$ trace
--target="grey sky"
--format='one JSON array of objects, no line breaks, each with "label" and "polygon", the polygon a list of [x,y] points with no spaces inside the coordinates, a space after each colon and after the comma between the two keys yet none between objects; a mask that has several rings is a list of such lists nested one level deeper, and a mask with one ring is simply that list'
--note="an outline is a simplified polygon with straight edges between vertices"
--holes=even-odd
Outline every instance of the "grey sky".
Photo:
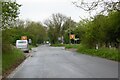
[{"label": "grey sky", "polygon": [[88,16],[88,13],[87,13],[80,9],[76,7],[72,4],[72,1],[76,1],[74,0],[15,0],[20,4],[22,4],[22,7],[20,9],[20,13],[19,17],[20,16],[19,18],[24,20],[28,20],[26,19],[34,21],[38,21],[45,22],[43,21],[47,19],[54,13],[60,13],[67,16],[72,18],[74,21],[78,22],[80,19],[80,17],[84,18]]}]

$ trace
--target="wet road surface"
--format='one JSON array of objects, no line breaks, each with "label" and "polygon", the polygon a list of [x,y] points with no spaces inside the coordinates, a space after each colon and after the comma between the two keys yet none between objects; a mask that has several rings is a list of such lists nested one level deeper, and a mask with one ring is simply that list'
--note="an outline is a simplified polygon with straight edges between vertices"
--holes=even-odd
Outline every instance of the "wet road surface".
[{"label": "wet road surface", "polygon": [[82,54],[78,54],[77,52],[66,51],[63,47],[51,47],[44,45],[38,47],[34,50],[37,52],[33,52],[31,55],[31,57],[27,58],[19,67],[8,76],[10,78],[117,78],[118,76],[118,63],[113,61],[100,58],[96,57],[94,57]]}]

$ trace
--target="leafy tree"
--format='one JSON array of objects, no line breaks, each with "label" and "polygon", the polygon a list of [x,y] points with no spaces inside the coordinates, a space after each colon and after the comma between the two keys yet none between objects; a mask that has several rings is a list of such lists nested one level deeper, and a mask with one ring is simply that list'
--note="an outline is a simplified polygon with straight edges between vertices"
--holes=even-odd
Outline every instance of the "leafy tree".
[{"label": "leafy tree", "polygon": [[119,18],[120,16],[120,12],[118,11],[114,11],[110,13],[109,12],[108,19],[108,24],[109,22],[108,27],[109,29],[106,30],[106,36],[107,36],[109,41],[117,44],[116,45],[118,48],[118,44],[120,43],[120,35],[119,37],[120,33],[120,22],[119,24],[120,20]]},{"label": "leafy tree", "polygon": [[76,38],[79,38],[80,42],[84,36],[86,29],[86,21],[81,21],[76,25],[78,26],[74,29],[74,33],[76,36]]},{"label": "leafy tree", "polygon": [[34,45],[36,45],[38,43],[43,43],[44,40],[45,42],[47,35],[46,34],[46,30],[44,29],[46,29],[42,24],[34,22],[30,22],[25,29],[25,31],[29,34],[28,37],[32,39],[33,46]]},{"label": "leafy tree", "polygon": [[77,35],[82,37],[80,37],[82,42],[82,43],[86,44],[88,47],[92,48],[96,46],[97,43],[100,46],[105,46],[109,47],[107,46],[112,45],[114,47],[119,47],[120,39],[119,34],[120,36],[120,22],[119,24],[120,20],[119,18],[120,16],[120,12],[118,11],[112,11],[108,16],[100,15],[95,16],[93,19],[94,20],[90,20],[86,22],[82,21],[84,22],[84,24],[81,22],[80,21],[78,26],[74,31],[76,35],[77,33]]},{"label": "leafy tree", "polygon": [[76,27],[76,21],[75,23],[72,19],[71,21],[71,18],[67,18],[67,19],[64,23],[63,25],[61,34],[64,36],[64,43],[70,43],[70,39],[69,38],[70,34],[74,34],[74,30]]},{"label": "leafy tree", "polygon": [[[48,32],[48,36],[50,40],[51,43],[57,43],[58,41],[58,37],[60,37],[64,35],[62,33],[64,28],[63,27],[64,21],[65,23],[66,17],[65,16],[59,13],[57,14],[53,14],[51,19],[46,20],[45,23],[49,28]],[[53,36],[54,36],[54,37],[53,38]]]},{"label": "leafy tree", "polygon": [[12,26],[10,25],[13,24],[17,17],[18,17],[19,11],[19,7],[22,6],[18,4],[18,3],[10,1],[2,1],[2,15],[1,13],[2,17],[2,27],[0,27],[4,29],[5,28],[14,27]]},{"label": "leafy tree", "polygon": [[2,6],[2,8],[0,8],[0,22],[2,22],[2,24],[0,26],[0,30],[2,30],[2,49],[3,53],[6,53],[6,51],[11,51],[12,50],[11,45],[11,36],[10,35],[11,31],[9,30],[12,30],[8,28],[13,27],[12,25],[18,16],[19,12],[19,7],[22,5],[20,5],[15,2],[10,1],[6,1],[2,0],[4,1],[0,1],[0,6]]},{"label": "leafy tree", "polygon": [[[73,4],[80,8],[81,8],[86,11],[90,13],[94,11],[96,11],[99,13],[93,17],[92,18],[91,20],[84,25],[82,25],[87,27],[84,29],[85,33],[83,37],[82,38],[82,42],[87,45],[94,48],[95,44],[99,44],[101,46],[105,45],[107,46],[111,44],[114,46],[112,47],[116,46],[116,47],[120,46],[120,37],[117,35],[120,35],[120,28],[119,24],[120,20],[119,18],[120,12],[120,1],[118,0],[115,1],[111,0],[110,1],[102,0],[91,1],[87,2],[86,0],[83,0],[79,1],[73,2]],[[77,31],[81,29],[76,29],[75,32],[83,32],[81,31]],[[106,15],[101,15],[101,14],[105,14]],[[101,9],[101,10],[99,9],[100,7]],[[107,12],[108,14],[105,13]]]},{"label": "leafy tree", "polygon": [[46,20],[45,23],[48,27],[48,36],[51,43],[55,44],[56,43],[60,43],[60,41],[58,41],[58,38],[61,38],[61,40],[63,36],[64,40],[63,38],[64,42],[64,43],[68,43],[69,41],[69,35],[73,33],[74,29],[76,26],[76,21],[75,23],[72,19],[71,21],[71,18],[69,18],[59,13],[57,14],[53,14],[51,19]]}]

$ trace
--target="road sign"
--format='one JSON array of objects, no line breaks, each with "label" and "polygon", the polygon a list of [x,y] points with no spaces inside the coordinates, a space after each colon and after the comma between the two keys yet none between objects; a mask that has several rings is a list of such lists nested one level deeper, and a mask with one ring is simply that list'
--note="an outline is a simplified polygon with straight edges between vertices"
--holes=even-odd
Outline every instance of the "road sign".
[{"label": "road sign", "polygon": [[75,35],[73,34],[71,34],[70,37],[70,39],[75,39]]},{"label": "road sign", "polygon": [[27,36],[21,36],[21,40],[27,40]]}]

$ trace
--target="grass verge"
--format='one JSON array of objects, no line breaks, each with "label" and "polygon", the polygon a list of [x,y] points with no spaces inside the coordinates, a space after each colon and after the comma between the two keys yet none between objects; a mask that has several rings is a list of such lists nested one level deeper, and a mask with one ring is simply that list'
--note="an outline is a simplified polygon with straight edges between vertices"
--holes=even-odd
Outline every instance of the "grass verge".
[{"label": "grass verge", "polygon": [[51,46],[56,47],[64,47],[66,45],[64,44],[51,44]]},{"label": "grass verge", "polygon": [[80,44],[51,44],[51,46],[56,47],[65,47],[66,49],[75,48],[77,49],[79,45]]},{"label": "grass verge", "polygon": [[118,49],[113,48],[109,49],[111,48],[101,48],[97,50],[95,49],[91,49],[84,47],[86,46],[79,45],[78,50],[77,50],[79,53],[86,54],[94,56],[96,56],[104,58],[111,60],[118,61],[120,61],[120,56],[119,58],[120,55]]},{"label": "grass verge", "polygon": [[79,44],[66,44],[64,45],[66,49],[75,48],[76,50],[79,46]]},{"label": "grass verge", "polygon": [[7,51],[7,53],[3,53],[2,56],[2,72],[4,78],[6,75],[7,75],[15,68],[25,59],[24,53],[18,49],[14,48],[13,47],[12,51]]},{"label": "grass verge", "polygon": [[110,60],[119,61],[120,63],[120,51],[119,53],[118,49],[114,48],[109,49],[111,48],[101,48],[97,50],[96,49],[92,49],[88,48],[85,46],[81,44],[68,44],[64,46],[66,47],[64,48],[68,49],[73,48],[77,49],[77,52],[84,54],[95,56],[102,57],[100,58],[105,58]]}]

